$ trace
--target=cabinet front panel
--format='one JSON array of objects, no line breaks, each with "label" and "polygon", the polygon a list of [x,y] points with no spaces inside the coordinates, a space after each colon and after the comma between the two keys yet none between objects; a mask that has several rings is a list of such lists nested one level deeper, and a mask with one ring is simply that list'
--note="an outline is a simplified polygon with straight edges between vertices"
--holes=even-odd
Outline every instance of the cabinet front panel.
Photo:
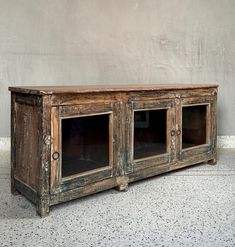
[{"label": "cabinet front panel", "polygon": [[53,141],[52,154],[52,162],[51,172],[52,176],[51,183],[51,192],[54,193],[81,186],[114,176],[118,168],[119,163],[117,159],[119,150],[115,145],[118,145],[119,141],[119,122],[116,115],[114,117],[114,112],[118,111],[118,104],[111,104],[97,105],[84,105],[53,107],[52,112],[53,117],[52,124],[52,137]]},{"label": "cabinet front panel", "polygon": [[138,101],[130,102],[128,105],[129,126],[126,126],[127,130],[128,140],[128,161],[127,172],[135,171],[143,169],[151,166],[165,164],[169,163],[171,158],[171,154],[174,148],[174,145],[172,147],[172,143],[174,144],[174,136],[170,134],[174,127],[174,113],[175,115],[174,101],[170,100],[163,100],[161,101]]}]

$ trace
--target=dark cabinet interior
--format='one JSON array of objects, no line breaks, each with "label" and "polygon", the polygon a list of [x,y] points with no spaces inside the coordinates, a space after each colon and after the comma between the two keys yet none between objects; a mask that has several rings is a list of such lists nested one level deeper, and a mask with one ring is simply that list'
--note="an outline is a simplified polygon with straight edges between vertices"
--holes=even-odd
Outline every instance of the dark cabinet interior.
[{"label": "dark cabinet interior", "polygon": [[101,115],[87,116],[81,117],[69,118],[65,118],[61,120],[62,152],[62,177],[66,177],[72,175],[89,171],[103,167],[109,165],[109,114],[105,114]]},{"label": "dark cabinet interior", "polygon": [[134,159],[139,159],[166,153],[167,148],[166,137],[167,111],[165,108],[160,110],[148,110],[134,111]]},{"label": "dark cabinet interior", "polygon": [[206,105],[194,105],[190,106],[183,106],[182,109],[182,147],[183,149],[193,147],[199,145],[206,144],[207,142],[206,137],[207,139],[207,110],[208,106]]}]

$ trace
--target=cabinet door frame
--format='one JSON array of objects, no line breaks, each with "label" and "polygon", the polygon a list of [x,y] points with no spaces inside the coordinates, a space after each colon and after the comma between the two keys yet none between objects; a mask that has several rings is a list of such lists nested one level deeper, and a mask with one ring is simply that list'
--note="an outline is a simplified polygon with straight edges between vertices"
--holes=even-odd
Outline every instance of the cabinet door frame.
[{"label": "cabinet door frame", "polygon": [[[169,165],[175,158],[175,99],[166,100],[162,99],[160,100],[156,100],[149,100],[151,101],[146,100],[132,101],[128,102],[127,107],[127,119],[126,123],[127,149],[126,151],[127,155],[126,174],[134,172],[154,166]],[[134,159],[134,112],[138,111],[157,110],[161,110],[164,109],[167,111],[166,124],[166,146],[167,152],[163,154],[150,156],[145,158]]]},{"label": "cabinet door frame", "polygon": [[[97,104],[89,102],[76,105],[60,106],[53,106],[51,113],[51,135],[52,139],[51,152],[51,175],[50,188],[51,194],[53,194],[80,187],[105,179],[115,176],[118,171],[118,167],[119,163],[117,159],[118,146],[117,146],[119,135],[119,121],[117,121],[118,115],[116,112],[118,109],[118,103],[99,103]],[[109,117],[109,165],[89,171],[84,172],[76,174],[66,177],[62,177],[62,139],[61,126],[63,119],[81,117],[85,117],[103,115],[108,113]],[[53,155],[55,152],[59,152],[59,159],[53,159]]]},{"label": "cabinet door frame", "polygon": [[[177,134],[177,158],[181,161],[189,159],[193,159],[197,156],[199,156],[202,154],[208,154],[208,155],[212,153],[215,145],[215,132],[214,134],[215,128],[212,127],[216,124],[215,107],[215,101],[213,96],[200,96],[202,97],[183,98],[179,100],[179,104],[177,104],[177,116],[176,129],[176,133],[180,133],[181,134]],[[182,132],[183,128],[182,123],[183,111],[183,107],[197,106],[201,106],[199,105],[206,105],[207,107],[206,118],[207,118],[206,123],[206,143],[187,148],[182,149]]]}]

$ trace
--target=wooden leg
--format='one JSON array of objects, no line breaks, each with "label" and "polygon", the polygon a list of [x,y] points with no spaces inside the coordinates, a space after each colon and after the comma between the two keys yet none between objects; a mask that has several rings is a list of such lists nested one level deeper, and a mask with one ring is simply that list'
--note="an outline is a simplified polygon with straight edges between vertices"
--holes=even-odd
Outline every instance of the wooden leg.
[{"label": "wooden leg", "polygon": [[15,188],[14,184],[11,184],[11,194],[14,195],[18,195],[21,193]]},{"label": "wooden leg", "polygon": [[217,163],[217,159],[215,158],[208,161],[209,166],[210,165],[216,165]]},{"label": "wooden leg", "polygon": [[119,185],[116,187],[115,188],[116,190],[124,192],[128,191],[128,184],[123,184]]},{"label": "wooden leg", "polygon": [[44,208],[46,207],[42,208],[44,207],[38,207],[37,205],[37,212],[39,216],[43,218],[44,217],[48,216],[49,214],[49,207]]},{"label": "wooden leg", "polygon": [[48,205],[47,200],[44,200],[40,199],[36,206],[36,208],[38,215],[42,217],[42,218],[48,216],[49,214],[49,203]]},{"label": "wooden leg", "polygon": [[11,186],[11,194],[14,195],[19,195],[20,193],[15,187]]},{"label": "wooden leg", "polygon": [[11,194],[14,195],[18,195],[21,193],[16,189],[15,185],[14,178],[11,178]]}]

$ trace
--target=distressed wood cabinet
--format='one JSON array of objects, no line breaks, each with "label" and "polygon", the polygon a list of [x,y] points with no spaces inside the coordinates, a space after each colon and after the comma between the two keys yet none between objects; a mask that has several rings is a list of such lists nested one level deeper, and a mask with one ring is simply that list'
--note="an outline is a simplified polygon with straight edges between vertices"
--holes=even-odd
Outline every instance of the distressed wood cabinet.
[{"label": "distressed wood cabinet", "polygon": [[41,87],[10,87],[11,96],[11,190],[13,194],[19,192],[31,201],[36,204],[39,215],[46,216],[49,212],[49,207],[56,204],[115,187],[121,191],[126,191],[129,183],[145,178],[202,162],[216,163],[217,109],[217,85],[183,84],[156,84],[148,85],[112,86]]}]

